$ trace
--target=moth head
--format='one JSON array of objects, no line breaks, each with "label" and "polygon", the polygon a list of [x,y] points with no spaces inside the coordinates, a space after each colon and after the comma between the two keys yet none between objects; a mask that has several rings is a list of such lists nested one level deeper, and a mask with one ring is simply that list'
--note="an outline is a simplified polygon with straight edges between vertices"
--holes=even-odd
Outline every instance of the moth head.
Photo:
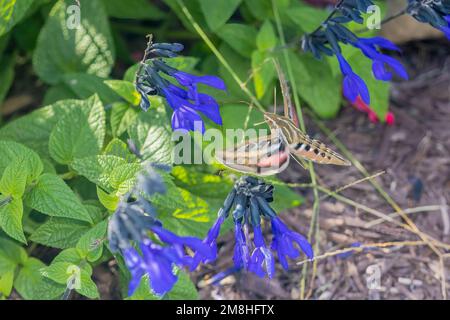
[{"label": "moth head", "polygon": [[275,119],[276,119],[275,117],[276,115],[266,112],[264,114],[264,119],[269,125],[274,124],[276,123]]}]

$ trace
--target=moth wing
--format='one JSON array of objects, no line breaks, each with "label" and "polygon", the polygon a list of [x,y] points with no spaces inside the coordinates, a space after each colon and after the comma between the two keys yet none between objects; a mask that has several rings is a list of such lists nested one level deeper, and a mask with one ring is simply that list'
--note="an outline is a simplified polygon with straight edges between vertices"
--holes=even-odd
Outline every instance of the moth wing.
[{"label": "moth wing", "polygon": [[255,139],[251,139],[235,147],[216,151],[215,157],[220,163],[229,168],[241,172],[264,176],[273,175],[282,171],[285,170],[289,163],[289,154],[285,143],[277,136],[270,135],[268,136],[260,137]]},{"label": "moth wing", "polygon": [[310,160],[317,163],[322,164],[329,164],[343,166],[350,166],[351,164],[348,160],[336,152],[330,149],[324,144],[317,140],[310,139],[307,135],[304,134],[298,143],[290,144],[288,148],[290,152],[297,160],[304,159]]}]

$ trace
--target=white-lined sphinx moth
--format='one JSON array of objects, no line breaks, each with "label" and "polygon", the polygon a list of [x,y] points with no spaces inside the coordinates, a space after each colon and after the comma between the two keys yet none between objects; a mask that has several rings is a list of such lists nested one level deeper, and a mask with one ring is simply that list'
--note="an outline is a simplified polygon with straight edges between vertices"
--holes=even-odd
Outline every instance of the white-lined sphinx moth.
[{"label": "white-lined sphinx moth", "polygon": [[330,164],[344,166],[348,166],[352,164],[343,157],[329,148],[320,141],[312,139],[306,134],[301,131],[288,116],[297,121],[295,114],[292,109],[291,99],[288,86],[285,78],[277,62],[274,61],[279,77],[284,103],[284,117],[274,113],[264,112],[264,120],[268,124],[271,131],[270,135],[248,140],[240,144],[236,147],[216,152],[216,159],[227,167],[241,172],[250,173],[262,176],[271,175],[281,172],[286,169],[289,163],[290,155],[305,169],[304,160],[309,160],[321,164]]}]

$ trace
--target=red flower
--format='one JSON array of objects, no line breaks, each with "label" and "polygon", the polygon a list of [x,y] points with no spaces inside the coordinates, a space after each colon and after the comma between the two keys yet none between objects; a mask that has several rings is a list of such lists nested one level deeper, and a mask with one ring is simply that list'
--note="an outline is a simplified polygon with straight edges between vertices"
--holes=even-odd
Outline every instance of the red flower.
[{"label": "red flower", "polygon": [[[370,106],[365,103],[359,95],[352,105],[358,110],[367,113],[369,119],[372,123],[376,123],[379,122],[379,118],[375,112],[370,108]],[[388,112],[386,115],[384,121],[385,119],[386,124],[390,125],[394,125],[395,123],[395,116],[392,112]]]}]

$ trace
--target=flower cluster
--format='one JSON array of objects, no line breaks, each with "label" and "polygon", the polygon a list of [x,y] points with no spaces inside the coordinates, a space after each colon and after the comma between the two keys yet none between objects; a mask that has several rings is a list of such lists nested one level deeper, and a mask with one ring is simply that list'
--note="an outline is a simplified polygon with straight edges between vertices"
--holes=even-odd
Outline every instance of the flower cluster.
[{"label": "flower cluster", "polygon": [[406,12],[420,22],[427,23],[436,28],[442,31],[447,37],[450,41],[450,0],[408,0],[408,6]]},{"label": "flower cluster", "polygon": [[[233,209],[232,214],[234,222],[235,238],[235,243],[233,260],[236,268],[242,268],[262,277],[266,275],[271,279],[275,272],[275,264],[272,250],[277,252],[278,258],[283,268],[288,269],[287,257],[294,259],[299,257],[301,252],[305,253],[308,258],[313,259],[313,250],[306,238],[288,228],[277,215],[275,211],[268,204],[273,201],[273,186],[253,177],[244,176],[240,178],[235,184],[218,213],[218,218],[203,242],[211,249],[213,260],[217,255],[217,239],[222,225]],[[270,248],[266,245],[262,231],[262,220],[270,221],[273,237]],[[194,268],[201,262],[211,262],[211,256],[205,256],[199,250],[194,256]],[[253,230],[253,244],[250,243],[249,230]]]},{"label": "flower cluster", "polygon": [[[222,123],[218,104],[214,98],[204,93],[198,92],[198,84],[203,84],[221,90],[226,90],[224,82],[219,78],[215,76],[199,76],[178,70],[168,65],[164,59],[176,57],[178,52],[183,51],[183,45],[176,43],[154,43],[150,40],[140,67],[137,73],[135,82],[136,90],[141,94],[141,100],[140,107],[146,112],[150,106],[150,101],[147,95],[158,95],[165,98],[169,106],[173,109],[172,124],[172,129],[196,130],[198,129],[204,132],[204,123],[198,111],[217,124],[221,125]],[[168,81],[168,76],[177,82],[180,86],[174,84]],[[201,124],[198,128],[194,126],[195,122]]]},{"label": "flower cluster", "polygon": [[[165,186],[163,180],[153,166],[148,166],[144,172],[138,175],[136,186],[133,191],[126,195],[120,202],[109,223],[108,232],[109,246],[113,253],[121,253],[131,274],[131,280],[129,286],[129,295],[132,295],[140,283],[142,277],[147,273],[153,290],[157,295],[162,295],[171,290],[178,279],[173,270],[174,266],[193,268],[194,258],[185,253],[185,247],[190,248],[193,252],[206,257],[212,257],[211,249],[199,239],[192,237],[181,237],[163,228],[162,224],[156,217],[156,210],[146,198],[155,194],[165,192]],[[135,248],[133,243],[137,244],[140,251]]]},{"label": "flower cluster", "polygon": [[372,61],[372,73],[377,80],[386,81],[391,81],[394,72],[404,79],[408,78],[407,73],[401,64],[393,58],[385,54],[381,53],[381,49],[399,51],[398,47],[388,40],[380,37],[366,38],[360,38],[343,25],[352,21],[359,23],[363,23],[362,13],[366,12],[368,6],[373,5],[372,0],[342,0],[333,12],[323,24],[317,30],[310,34],[305,35],[302,40],[302,50],[311,52],[316,58],[321,59],[323,55],[334,56],[338,59],[340,68],[343,75],[343,90],[344,96],[353,104],[359,96],[368,106],[370,103],[370,95],[367,86],[361,77],[356,74],[341,53],[341,49],[340,44],[350,45],[358,49],[368,58]]}]

